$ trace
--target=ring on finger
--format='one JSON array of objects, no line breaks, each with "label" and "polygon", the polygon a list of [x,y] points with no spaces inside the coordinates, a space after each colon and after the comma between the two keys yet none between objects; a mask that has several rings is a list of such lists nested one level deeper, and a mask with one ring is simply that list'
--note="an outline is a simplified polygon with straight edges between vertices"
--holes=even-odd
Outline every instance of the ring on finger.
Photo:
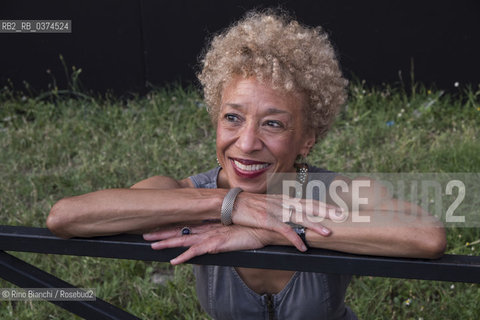
[{"label": "ring on finger", "polygon": [[181,234],[184,235],[188,235],[192,233],[190,228],[186,226],[181,229]]}]

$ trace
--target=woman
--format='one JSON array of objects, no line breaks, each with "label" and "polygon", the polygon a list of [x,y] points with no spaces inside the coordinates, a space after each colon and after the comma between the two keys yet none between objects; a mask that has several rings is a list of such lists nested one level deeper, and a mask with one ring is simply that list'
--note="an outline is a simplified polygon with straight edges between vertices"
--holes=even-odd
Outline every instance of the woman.
[{"label": "woman", "polygon": [[[177,265],[201,254],[263,247],[267,245],[293,245],[303,252],[309,246],[362,254],[433,258],[440,256],[446,244],[443,227],[431,216],[414,205],[389,198],[375,181],[367,179],[352,180],[296,160],[305,159],[317,141],[325,136],[345,98],[346,81],[342,77],[332,48],[325,33],[318,29],[307,28],[279,14],[251,12],[245,18],[214,38],[203,59],[203,69],[199,75],[212,120],[217,129],[216,150],[219,168],[181,180],[157,176],[141,181],[129,189],[104,190],[61,200],[53,206],[46,225],[60,237],[107,235],[126,232],[144,233],[145,240],[151,240],[153,250],[186,245],[191,248],[170,262]],[[203,307],[214,319],[259,319],[267,317],[282,319],[350,319],[356,317],[344,304],[344,294],[349,281],[348,276],[286,271],[210,266],[195,266],[198,296]],[[305,186],[316,179],[328,189],[334,182],[341,190],[336,198],[330,193],[323,199],[319,193],[305,197]],[[298,182],[293,183],[299,193],[280,196],[284,180],[280,174],[293,174]],[[415,220],[398,219],[395,225],[375,225],[387,217],[400,218],[414,213]],[[355,213],[371,222],[359,228],[354,219]],[[357,181],[369,186],[356,195],[353,186]],[[285,221],[297,223],[294,229]]]}]

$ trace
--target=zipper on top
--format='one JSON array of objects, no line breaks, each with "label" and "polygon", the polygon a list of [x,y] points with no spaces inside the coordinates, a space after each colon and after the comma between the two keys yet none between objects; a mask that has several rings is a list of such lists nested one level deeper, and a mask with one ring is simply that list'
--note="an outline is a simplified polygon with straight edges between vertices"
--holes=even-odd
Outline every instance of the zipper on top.
[{"label": "zipper on top", "polygon": [[273,300],[273,296],[270,294],[266,294],[265,296],[268,313],[268,319],[270,320],[274,320],[275,318],[275,313]]}]

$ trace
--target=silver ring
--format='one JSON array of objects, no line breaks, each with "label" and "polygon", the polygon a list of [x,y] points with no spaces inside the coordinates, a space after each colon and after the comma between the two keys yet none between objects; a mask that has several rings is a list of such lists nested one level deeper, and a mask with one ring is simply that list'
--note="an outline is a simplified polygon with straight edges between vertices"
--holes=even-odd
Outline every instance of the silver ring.
[{"label": "silver ring", "polygon": [[185,228],[184,226],[181,230],[181,234],[184,235],[188,235],[192,233],[190,228],[185,226]]}]

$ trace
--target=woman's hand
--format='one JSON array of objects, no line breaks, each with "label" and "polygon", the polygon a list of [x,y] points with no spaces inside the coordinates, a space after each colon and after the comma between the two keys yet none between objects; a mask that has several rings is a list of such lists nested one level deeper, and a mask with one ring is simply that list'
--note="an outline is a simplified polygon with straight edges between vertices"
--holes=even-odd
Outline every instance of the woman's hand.
[{"label": "woman's hand", "polygon": [[306,248],[300,238],[286,222],[290,222],[301,225],[323,236],[329,236],[332,232],[320,222],[326,219],[337,221],[344,221],[343,211],[341,208],[318,201],[310,199],[306,200],[280,195],[270,195],[242,192],[237,197],[232,215],[233,224],[237,225],[270,230],[282,235],[292,243],[295,247],[301,251],[305,251]]},{"label": "woman's hand", "polygon": [[151,244],[151,247],[155,250],[177,247],[191,247],[173,260],[170,261],[172,265],[183,263],[193,258],[207,253],[212,254],[223,252],[241,250],[262,248],[267,245],[273,244],[274,239],[279,237],[273,232],[268,230],[248,227],[237,225],[225,226],[220,223],[210,223],[193,226],[189,228],[191,233],[187,235],[182,235],[181,228],[177,227],[162,230],[144,234],[144,239],[148,241],[158,241]]}]

